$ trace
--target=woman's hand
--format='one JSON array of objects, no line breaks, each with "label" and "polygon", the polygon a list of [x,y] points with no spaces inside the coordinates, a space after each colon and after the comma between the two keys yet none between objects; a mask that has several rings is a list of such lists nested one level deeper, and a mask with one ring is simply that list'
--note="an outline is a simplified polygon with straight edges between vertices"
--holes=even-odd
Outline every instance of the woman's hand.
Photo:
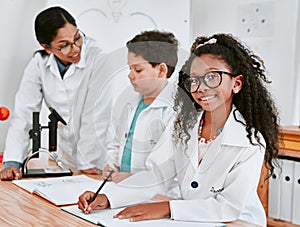
[{"label": "woman's hand", "polygon": [[93,196],[95,192],[87,191],[80,195],[79,200],[77,203],[79,209],[83,211],[84,213],[88,214],[93,212],[93,210],[99,210],[108,208],[110,206],[108,198],[107,199],[106,195],[102,194],[97,195],[96,199],[91,203],[89,205],[88,202]]},{"label": "woman's hand", "polygon": [[114,218],[124,219],[129,218],[133,222],[143,220],[159,219],[170,216],[171,213],[170,210],[169,202],[153,202],[155,203],[141,204],[132,206],[125,209],[114,215]]},{"label": "woman's hand", "polygon": [[17,180],[22,178],[22,174],[19,168],[18,168],[14,166],[10,166],[6,168],[1,170],[0,172],[0,176],[1,180]]}]

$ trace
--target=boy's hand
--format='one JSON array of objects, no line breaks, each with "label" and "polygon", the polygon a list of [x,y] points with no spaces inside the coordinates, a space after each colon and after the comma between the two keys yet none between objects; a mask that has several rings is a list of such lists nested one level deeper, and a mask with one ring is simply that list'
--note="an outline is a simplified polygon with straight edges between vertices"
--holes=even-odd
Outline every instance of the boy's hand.
[{"label": "boy's hand", "polygon": [[102,170],[95,167],[93,168],[86,169],[84,170],[80,170],[80,172],[84,174],[97,175],[101,175],[102,174]]},{"label": "boy's hand", "polygon": [[101,194],[97,195],[96,199],[92,202],[93,203],[88,204],[88,200],[89,200],[93,197],[94,193],[94,192],[89,191],[85,191],[79,198],[79,201],[77,202],[78,208],[84,212],[84,213],[88,214],[93,212],[93,210],[98,210],[105,209],[109,207],[109,202],[107,197],[105,196],[107,195]]},{"label": "boy's hand", "polygon": [[118,183],[122,181],[132,175],[131,173],[125,172],[115,172],[117,173],[113,173],[111,177],[111,180],[116,183]]},{"label": "boy's hand", "polygon": [[135,205],[127,208],[114,215],[114,219],[115,218],[123,219],[130,218],[131,223],[132,222],[143,220],[160,219],[165,217],[170,216],[170,209],[169,202],[155,202],[153,203]]},{"label": "boy's hand", "polygon": [[112,170],[113,172],[113,173],[109,179],[108,180],[108,181],[112,181],[113,175],[119,172],[119,169],[117,167],[113,166],[113,167],[110,165],[105,165],[107,166],[103,169],[102,174],[102,178],[103,180],[106,179],[108,175],[109,175]]}]

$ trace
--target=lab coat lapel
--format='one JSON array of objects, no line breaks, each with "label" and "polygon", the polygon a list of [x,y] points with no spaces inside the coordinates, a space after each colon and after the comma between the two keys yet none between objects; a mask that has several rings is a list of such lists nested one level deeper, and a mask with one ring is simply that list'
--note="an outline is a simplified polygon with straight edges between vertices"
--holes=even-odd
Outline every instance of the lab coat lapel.
[{"label": "lab coat lapel", "polygon": [[55,59],[53,54],[50,54],[50,55],[46,64],[49,68],[53,75],[58,78],[61,79],[61,78],[57,64],[56,60]]},{"label": "lab coat lapel", "polygon": [[[234,117],[234,113],[236,109],[234,105],[233,104],[232,110],[224,126],[223,132],[214,140],[211,143],[208,151],[199,166],[199,173],[204,172],[209,169],[209,168],[213,163],[216,159],[218,155],[221,150],[221,147],[225,145],[236,146],[250,146],[249,140],[247,138],[244,126],[239,122],[236,121]],[[241,121],[243,122],[243,119],[241,115],[237,110],[236,112],[237,118]]]},{"label": "lab coat lapel", "polygon": [[222,133],[214,140],[213,140],[209,146],[208,151],[205,155],[199,166],[199,168],[198,172],[202,173],[209,169],[209,168],[213,163],[216,159],[221,149],[221,143],[223,135]]},{"label": "lab coat lapel", "polygon": [[129,131],[131,124],[137,108],[140,101],[142,97],[142,96],[135,92],[133,92],[131,96],[132,97],[128,97],[127,104],[127,114],[128,120],[127,118],[128,127],[128,131]]}]

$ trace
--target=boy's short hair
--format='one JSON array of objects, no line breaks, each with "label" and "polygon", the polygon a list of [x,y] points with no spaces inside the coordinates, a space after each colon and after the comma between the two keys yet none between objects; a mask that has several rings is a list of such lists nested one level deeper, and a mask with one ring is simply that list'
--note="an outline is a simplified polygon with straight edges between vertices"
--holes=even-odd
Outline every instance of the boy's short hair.
[{"label": "boy's short hair", "polygon": [[171,76],[175,69],[178,59],[177,53],[178,51],[178,41],[175,37],[173,33],[168,32],[164,32],[156,30],[150,31],[145,31],[137,35],[131,40],[129,40],[126,44],[128,51],[136,54],[141,56],[150,63],[153,67],[161,63],[166,63],[168,68],[167,79]]}]

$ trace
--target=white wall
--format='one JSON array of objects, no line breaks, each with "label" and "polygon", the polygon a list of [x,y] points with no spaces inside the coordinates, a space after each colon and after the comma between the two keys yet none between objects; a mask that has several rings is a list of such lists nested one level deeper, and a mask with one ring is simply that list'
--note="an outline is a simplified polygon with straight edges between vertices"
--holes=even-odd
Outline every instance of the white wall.
[{"label": "white wall", "polygon": [[47,6],[54,6],[59,5],[70,11],[76,19],[78,27],[89,36],[94,38],[99,42],[102,49],[107,52],[115,51],[123,47],[125,55],[117,57],[124,59],[124,63],[117,69],[113,79],[115,100],[125,87],[130,85],[129,80],[127,77],[129,70],[127,63],[127,50],[125,47],[126,42],[142,31],[156,29],[172,32],[180,42],[180,53],[178,67],[186,58],[190,44],[190,1],[188,0],[109,0],[47,0]]},{"label": "white wall", "polygon": [[[293,81],[295,81],[293,85],[294,97],[295,97],[293,105],[294,105],[294,110],[293,121],[295,124],[300,126],[300,63],[300,45],[298,44],[295,49],[295,59],[294,63],[295,65],[295,69]],[[299,42],[300,38],[300,3],[298,3],[298,9],[297,28],[297,33],[295,37],[295,41],[296,43]]]},{"label": "white wall", "polygon": [[[196,36],[204,34],[208,35],[218,32],[231,32],[244,40],[265,59],[266,64],[270,78],[273,82],[271,88],[281,112],[282,125],[300,124],[300,68],[299,64],[300,56],[300,45],[295,41],[300,39],[300,18],[296,18],[300,11],[300,5],[298,0],[242,0],[228,0],[224,1],[216,0],[191,0],[191,7],[188,0],[129,0],[125,0],[127,7],[121,9],[122,15],[119,19],[119,23],[114,22],[113,13],[117,13],[121,10],[110,5],[111,0],[31,0],[1,0],[0,7],[0,25],[2,29],[0,39],[1,43],[0,62],[0,106],[7,106],[12,112],[14,104],[14,98],[24,69],[34,52],[39,46],[34,36],[33,22],[36,14],[46,7],[52,5],[60,5],[68,9],[72,9],[71,13],[78,18],[78,25],[83,28],[86,33],[94,37],[103,43],[103,48],[108,51],[121,46],[141,30],[155,27],[151,20],[154,19],[156,26],[165,30],[173,31],[181,43],[181,48],[187,50]],[[238,21],[241,16],[240,11],[246,9],[242,16],[249,17],[247,10],[257,3],[271,4],[271,8],[266,14],[272,19],[265,27],[267,32],[259,37],[252,34],[247,35]],[[0,122],[0,154],[3,150],[9,121]],[[92,8],[97,9],[103,9],[106,14],[105,21],[100,11],[85,11]],[[246,26],[257,26],[254,21]],[[136,12],[143,13],[146,15],[139,14],[131,15]],[[128,31],[124,33],[119,30]],[[147,19],[147,15],[152,17]]]},{"label": "white wall", "polygon": [[[1,32],[0,41],[1,45],[0,58],[0,106],[5,106],[9,108],[11,112],[13,111],[15,94],[18,88],[20,79],[21,79],[24,68],[32,57],[35,50],[37,50],[38,44],[35,40],[34,31],[33,20],[35,16],[45,5],[47,1],[41,0],[21,0],[2,0],[0,3],[0,22]],[[0,122],[0,153],[3,152],[6,134],[9,124],[9,120]]]},{"label": "white wall", "polygon": [[[0,24],[3,29],[0,36],[2,47],[0,55],[0,77],[1,81],[0,88],[0,106],[7,106],[12,112],[14,107],[14,98],[24,69],[33,55],[33,52],[38,49],[39,45],[35,39],[33,25],[36,14],[45,8],[55,5],[61,6],[67,9],[77,20],[78,27],[82,29],[86,34],[98,40],[105,51],[109,52],[124,46],[127,41],[143,30],[147,30],[156,28],[173,32],[180,41],[181,48],[186,50],[189,46],[190,22],[190,6],[189,1],[184,0],[94,0],[1,0],[0,5]],[[119,70],[122,75],[123,81],[118,79],[116,85],[115,89],[120,90],[129,83],[127,77],[128,69],[128,65],[122,65]],[[4,151],[4,146],[9,120],[0,123],[0,153]],[[41,125],[47,124],[49,111],[45,108],[41,112]],[[47,146],[47,131],[42,135],[42,146]]]},{"label": "white wall", "polygon": [[[269,77],[272,81],[270,89],[279,108],[282,125],[300,125],[299,112],[300,93],[296,93],[295,84],[300,90],[300,69],[297,68],[298,75],[296,76],[295,71],[300,59],[299,53],[296,57],[296,47],[299,51],[300,45],[296,43],[297,17],[299,12],[299,0],[287,0],[283,1],[279,0],[246,0],[242,1],[238,0],[228,0],[224,1],[214,0],[191,0],[191,13],[192,35],[194,38],[198,35],[209,35],[220,32],[231,33],[244,41],[259,55],[264,59]],[[261,18],[267,18],[266,23],[260,23]],[[246,23],[241,22],[241,16],[245,19]],[[258,12],[252,11],[257,7],[260,11]],[[251,28],[251,32],[247,33],[247,28]],[[298,22],[298,29],[299,31],[300,22]],[[267,5],[267,10],[263,7]],[[298,103],[298,107],[293,107]],[[299,40],[300,34],[297,35]]]}]

